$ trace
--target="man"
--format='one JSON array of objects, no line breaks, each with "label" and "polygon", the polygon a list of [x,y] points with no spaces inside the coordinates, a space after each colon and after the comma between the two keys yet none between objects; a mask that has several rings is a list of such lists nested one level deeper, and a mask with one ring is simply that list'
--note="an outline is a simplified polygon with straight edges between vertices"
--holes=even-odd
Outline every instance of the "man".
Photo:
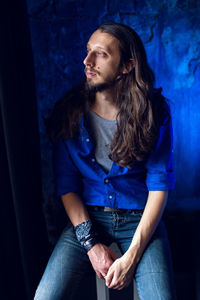
[{"label": "man", "polygon": [[[175,299],[173,288],[171,264],[168,241],[164,226],[161,219],[167,200],[167,190],[173,187],[173,174],[171,162],[172,143],[171,122],[168,106],[160,91],[153,88],[154,76],[147,63],[144,47],[139,37],[130,27],[115,23],[102,24],[92,35],[87,45],[87,55],[84,61],[86,78],[86,82],[77,89],[68,94],[62,101],[57,104],[51,118],[51,136],[55,142],[54,156],[56,191],[61,198],[64,206],[73,226],[65,228],[52,254],[42,279],[36,293],[35,299],[53,300],[64,299],[76,299],[75,293],[82,279],[92,268],[100,278],[104,279],[108,288],[120,290],[128,286],[135,276],[138,291],[140,299]],[[123,254],[121,258],[116,259],[115,255],[108,247],[113,241],[117,243]]]}]

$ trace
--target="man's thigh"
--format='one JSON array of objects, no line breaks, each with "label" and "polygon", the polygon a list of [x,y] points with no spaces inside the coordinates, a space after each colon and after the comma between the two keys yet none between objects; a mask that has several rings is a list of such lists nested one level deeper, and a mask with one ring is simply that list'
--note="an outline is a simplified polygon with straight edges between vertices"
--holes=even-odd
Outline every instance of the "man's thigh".
[{"label": "man's thigh", "polygon": [[74,299],[81,282],[85,277],[90,276],[94,273],[91,264],[87,255],[84,249],[79,243],[76,238],[74,232],[73,227],[64,229],[53,251],[46,268],[42,278],[36,291],[35,300],[56,300],[67,299],[69,300]]},{"label": "man's thigh", "polygon": [[[161,222],[146,249],[143,254],[135,272],[135,279],[139,297],[140,297],[140,300],[169,300],[176,299],[175,294],[172,265],[171,257],[168,239],[166,231],[163,223]],[[128,248],[131,242],[131,235],[129,232],[129,238],[123,240],[123,242],[119,245],[123,253],[128,250]],[[135,230],[133,228],[133,236]]]}]

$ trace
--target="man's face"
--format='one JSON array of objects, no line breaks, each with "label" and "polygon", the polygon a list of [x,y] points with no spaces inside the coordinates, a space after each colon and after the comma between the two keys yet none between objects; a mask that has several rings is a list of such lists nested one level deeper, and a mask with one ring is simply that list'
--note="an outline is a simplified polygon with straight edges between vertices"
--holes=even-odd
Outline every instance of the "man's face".
[{"label": "man's face", "polygon": [[93,33],[88,42],[87,47],[87,56],[83,62],[85,66],[85,72],[87,79],[87,83],[90,89],[94,90],[99,91],[103,90],[113,85],[116,79],[119,74],[120,56],[119,43],[117,39],[111,35],[98,30]]}]

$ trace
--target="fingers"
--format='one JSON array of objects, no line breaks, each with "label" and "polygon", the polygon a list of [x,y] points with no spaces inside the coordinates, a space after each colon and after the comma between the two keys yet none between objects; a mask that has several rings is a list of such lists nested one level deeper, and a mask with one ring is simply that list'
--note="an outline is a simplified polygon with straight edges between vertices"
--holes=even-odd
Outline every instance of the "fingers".
[{"label": "fingers", "polygon": [[108,279],[107,283],[107,287],[110,288],[116,288],[118,285],[119,280],[117,280],[116,275],[114,272],[112,272]]},{"label": "fingers", "polygon": [[114,272],[113,271],[109,269],[107,275],[105,279],[106,281],[106,286],[109,287],[110,287],[110,285],[112,281]]},{"label": "fingers", "polygon": [[123,284],[119,284],[121,285],[117,285],[113,287],[112,288],[112,289],[121,290],[127,287],[127,285]]},{"label": "fingers", "polygon": [[110,249],[110,253],[111,257],[113,260],[114,262],[117,258],[114,252]]},{"label": "fingers", "polygon": [[105,276],[104,277],[108,275],[109,270],[113,262],[114,261],[109,260],[111,261],[108,260],[108,261],[103,264],[105,265],[100,265],[98,271],[103,275],[101,276]]},{"label": "fingers", "polygon": [[97,276],[101,279],[106,280],[106,274],[103,274],[96,270],[96,272]]},{"label": "fingers", "polygon": [[120,290],[128,286],[131,280],[132,279],[122,276],[119,272],[115,270],[114,265],[114,263],[110,268],[105,279],[106,279],[106,286],[109,288]]},{"label": "fingers", "polygon": [[120,290],[128,286],[128,284],[124,282],[125,281],[118,279],[117,281],[117,279],[113,277],[113,279],[108,287],[109,288]]},{"label": "fingers", "polygon": [[100,279],[104,279],[103,275],[98,271],[96,269],[96,273],[97,275]]}]

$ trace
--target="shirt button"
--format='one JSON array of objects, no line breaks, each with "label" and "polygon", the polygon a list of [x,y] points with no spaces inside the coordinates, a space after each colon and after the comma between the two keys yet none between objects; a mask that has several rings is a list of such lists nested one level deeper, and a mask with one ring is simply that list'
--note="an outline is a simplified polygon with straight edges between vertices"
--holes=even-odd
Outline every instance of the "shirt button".
[{"label": "shirt button", "polygon": [[94,158],[90,159],[93,161],[91,162],[95,162],[95,159]]},{"label": "shirt button", "polygon": [[91,140],[88,138],[87,137],[86,142],[89,142]]},{"label": "shirt button", "polygon": [[104,181],[106,183],[110,182],[108,181],[110,180],[106,178]]},{"label": "shirt button", "polygon": [[109,199],[112,199],[112,195],[109,195]]}]

